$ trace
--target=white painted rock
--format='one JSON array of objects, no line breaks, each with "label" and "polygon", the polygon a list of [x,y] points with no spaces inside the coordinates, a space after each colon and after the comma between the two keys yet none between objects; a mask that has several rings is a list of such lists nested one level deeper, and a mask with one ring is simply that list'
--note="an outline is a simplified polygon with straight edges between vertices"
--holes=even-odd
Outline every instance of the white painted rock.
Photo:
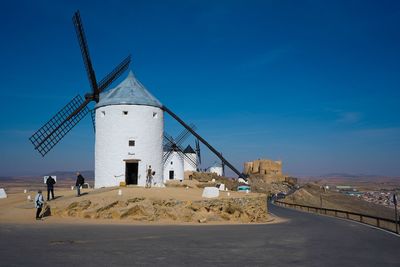
[{"label": "white painted rock", "polygon": [[219,189],[219,191],[225,191],[225,184],[220,184]]},{"label": "white painted rock", "polygon": [[7,195],[4,189],[2,188],[0,188],[0,199],[5,198],[7,198]]},{"label": "white painted rock", "polygon": [[214,198],[219,196],[219,189],[215,187],[205,187],[202,194],[202,197],[207,198]]}]

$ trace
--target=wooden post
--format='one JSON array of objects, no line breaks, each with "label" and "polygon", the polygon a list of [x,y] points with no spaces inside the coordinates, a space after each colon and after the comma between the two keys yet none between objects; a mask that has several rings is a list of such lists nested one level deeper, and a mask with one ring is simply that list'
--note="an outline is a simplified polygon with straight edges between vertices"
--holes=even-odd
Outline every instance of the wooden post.
[{"label": "wooden post", "polygon": [[322,195],[320,192],[320,207],[323,208],[322,199]]}]

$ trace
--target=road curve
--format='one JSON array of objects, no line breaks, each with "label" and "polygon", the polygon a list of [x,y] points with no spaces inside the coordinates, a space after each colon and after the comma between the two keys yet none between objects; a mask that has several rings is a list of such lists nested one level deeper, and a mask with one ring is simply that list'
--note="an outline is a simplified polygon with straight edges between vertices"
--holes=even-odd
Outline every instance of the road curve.
[{"label": "road curve", "polygon": [[0,224],[0,266],[11,266],[121,266],[147,265],[156,266],[200,266],[204,265],[221,266],[400,266],[400,238],[392,234],[353,222],[291,210],[270,205],[270,212],[289,219],[286,223],[263,225],[239,225],[217,226],[204,225],[194,226],[140,226],[118,225],[57,225],[40,222],[29,225],[12,225]]}]

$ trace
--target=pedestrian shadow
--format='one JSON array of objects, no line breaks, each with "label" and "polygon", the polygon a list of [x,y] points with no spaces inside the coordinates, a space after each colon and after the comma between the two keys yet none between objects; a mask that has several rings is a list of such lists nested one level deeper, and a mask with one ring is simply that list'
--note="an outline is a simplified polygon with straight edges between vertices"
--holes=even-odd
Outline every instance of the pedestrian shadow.
[{"label": "pedestrian shadow", "polygon": [[41,217],[43,218],[52,216],[51,215],[51,210],[50,205],[46,204],[44,207],[43,212],[42,210]]}]

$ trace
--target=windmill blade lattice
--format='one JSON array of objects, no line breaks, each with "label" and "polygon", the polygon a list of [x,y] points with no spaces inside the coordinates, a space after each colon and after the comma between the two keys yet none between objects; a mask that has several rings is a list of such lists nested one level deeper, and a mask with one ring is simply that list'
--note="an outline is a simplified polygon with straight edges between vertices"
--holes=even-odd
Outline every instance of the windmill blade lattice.
[{"label": "windmill blade lattice", "polygon": [[[182,151],[183,151],[182,147],[179,146],[190,136],[190,132],[186,129],[183,129],[182,131],[175,139],[171,136],[164,132],[164,136],[163,141],[164,150],[167,151],[171,149],[175,146],[176,146]],[[190,124],[190,128],[191,127],[194,129],[198,128],[193,124]]]},{"label": "windmill blade lattice", "polygon": [[42,127],[32,135],[29,139],[31,141],[35,148],[42,156],[46,155],[78,122],[88,114],[89,110],[86,106],[79,112],[74,116],[68,120],[66,119],[72,115],[85,101],[80,95],[77,95]]},{"label": "windmill blade lattice", "polygon": [[[29,138],[35,149],[39,151],[42,156],[46,155],[89,111],[87,105],[92,101],[99,102],[99,94],[109,86],[128,68],[131,61],[131,56],[127,57],[97,84],[96,78],[90,57],[88,46],[79,12],[80,11],[74,12],[73,22],[78,39],[85,67],[91,88],[91,92],[85,94],[85,99],[79,96],[74,98],[59,112],[47,123],[36,132]],[[93,109],[91,113],[93,126],[95,131],[95,115]]]},{"label": "windmill blade lattice", "polygon": [[[190,132],[186,129],[184,129],[181,133],[175,140],[176,140],[176,144],[179,145],[180,145],[190,136]],[[193,124],[190,124],[190,127],[195,130],[198,128]]]}]

